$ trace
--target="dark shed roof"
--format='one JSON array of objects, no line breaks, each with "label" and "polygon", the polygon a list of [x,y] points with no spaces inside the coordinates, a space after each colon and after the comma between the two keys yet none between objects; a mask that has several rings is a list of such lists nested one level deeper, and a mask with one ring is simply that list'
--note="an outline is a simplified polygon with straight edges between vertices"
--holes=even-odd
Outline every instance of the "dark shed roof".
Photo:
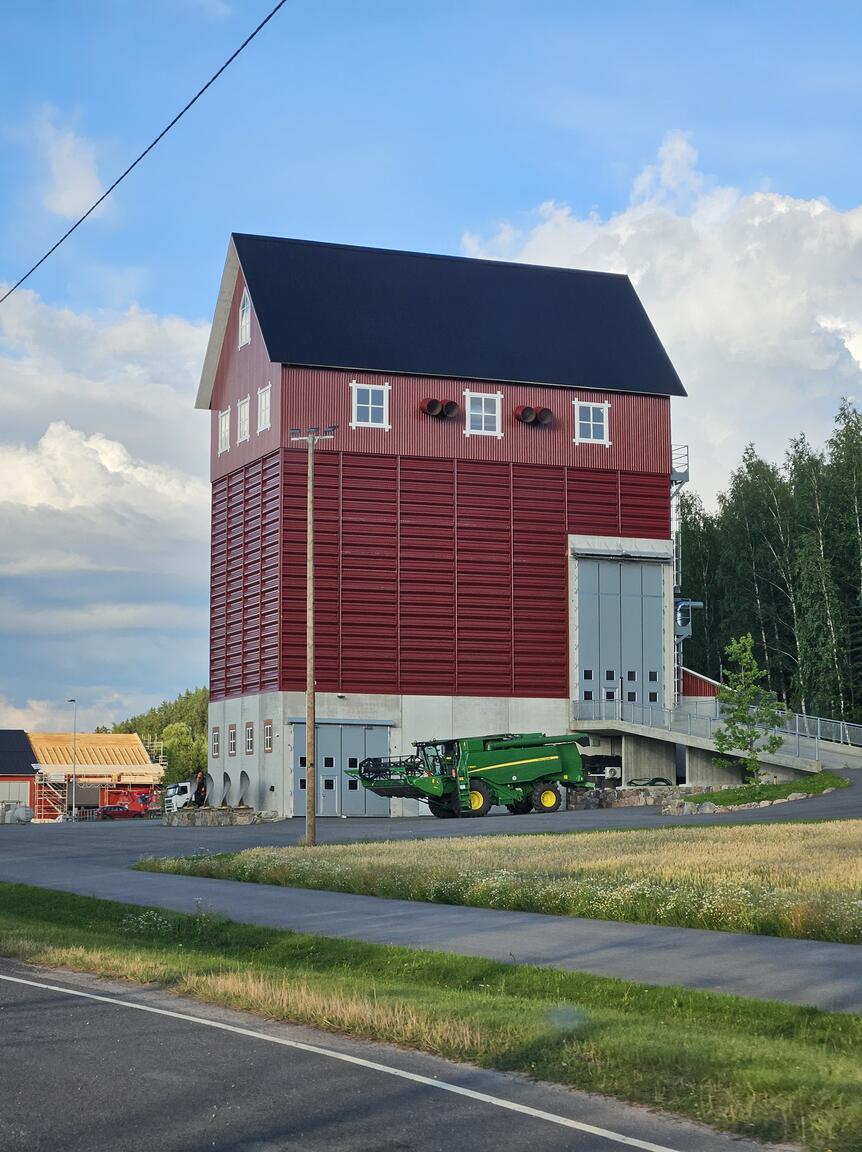
[{"label": "dark shed roof", "polygon": [[462,378],[540,383],[661,395],[687,394],[628,277],[623,275],[236,234],[232,237],[271,362]]},{"label": "dark shed roof", "polygon": [[0,777],[14,775],[34,775],[33,765],[36,760],[26,732],[22,730],[0,730]]}]

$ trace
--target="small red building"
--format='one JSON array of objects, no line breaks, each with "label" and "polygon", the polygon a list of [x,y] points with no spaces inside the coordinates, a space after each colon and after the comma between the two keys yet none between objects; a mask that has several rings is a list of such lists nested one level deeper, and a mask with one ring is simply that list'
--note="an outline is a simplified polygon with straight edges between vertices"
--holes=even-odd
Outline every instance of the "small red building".
[{"label": "small red building", "polygon": [[211,411],[212,529],[210,679],[210,799],[298,813],[304,811],[305,561],[306,447],[291,443],[291,429],[337,425],[334,439],[319,447],[315,469],[319,812],[344,815],[389,811],[342,773],[366,755],[401,752],[415,739],[495,731],[571,729],[571,700],[620,700],[659,708],[672,699],[674,686],[670,399],[686,393],[627,276],[240,235],[231,237],[196,405]]}]

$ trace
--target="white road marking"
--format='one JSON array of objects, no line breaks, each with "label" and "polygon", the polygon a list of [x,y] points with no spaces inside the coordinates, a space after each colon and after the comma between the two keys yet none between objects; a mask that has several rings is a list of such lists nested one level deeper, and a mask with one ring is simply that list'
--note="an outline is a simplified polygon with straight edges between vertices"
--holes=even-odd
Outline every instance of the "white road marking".
[{"label": "white road marking", "polygon": [[649,1152],[680,1152],[675,1149],[630,1137],[609,1130],[450,1083],[315,1045],[299,1042],[230,1024],[112,997],[84,992],[41,982],[0,974],[0,980],[150,1013],[212,1028],[333,1059],[410,1081],[428,1087],[444,1091],[606,1139],[625,1146]]}]

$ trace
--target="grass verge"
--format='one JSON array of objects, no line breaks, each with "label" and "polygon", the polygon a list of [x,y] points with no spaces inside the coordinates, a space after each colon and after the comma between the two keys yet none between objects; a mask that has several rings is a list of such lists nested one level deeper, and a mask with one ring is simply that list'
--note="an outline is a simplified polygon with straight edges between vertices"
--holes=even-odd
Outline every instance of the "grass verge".
[{"label": "grass verge", "polygon": [[476,837],[283,848],[255,848],[235,854],[209,854],[171,859],[147,858],[138,863],[140,869],[433,902],[862,944],[862,820],[815,823],[765,824],[701,828],[670,826],[654,830]]},{"label": "grass verge", "polygon": [[692,795],[688,800],[697,804],[709,801],[718,806],[723,806],[757,802],[764,800],[784,799],[795,793],[802,793],[806,795],[818,795],[829,789],[845,788],[850,785],[847,778],[828,771],[824,771],[806,778],[775,784],[758,784],[744,785],[737,788]]},{"label": "grass verge", "polygon": [[208,915],[188,916],[3,883],[0,887],[0,954],[30,962],[158,985],[173,992],[275,1018],[401,1045],[490,1068],[519,1071],[534,1077],[666,1109],[728,1131],[765,1140],[799,1142],[813,1152],[859,1152],[862,1143],[862,1017],[674,988],[660,988],[581,974],[299,934],[239,924]]}]

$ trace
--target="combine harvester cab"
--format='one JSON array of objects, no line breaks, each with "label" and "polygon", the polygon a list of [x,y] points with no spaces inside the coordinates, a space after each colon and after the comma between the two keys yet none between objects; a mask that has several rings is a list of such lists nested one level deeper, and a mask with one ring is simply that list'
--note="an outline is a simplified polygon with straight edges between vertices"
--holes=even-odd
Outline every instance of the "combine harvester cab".
[{"label": "combine harvester cab", "polygon": [[588,743],[588,737],[582,734],[547,736],[542,733],[506,734],[415,743],[415,755],[405,757],[367,758],[347,774],[358,777],[364,787],[383,797],[401,797],[418,799],[428,803],[431,813],[437,817],[484,816],[493,805],[504,805],[512,814],[525,814],[531,811],[554,812],[562,805],[562,789],[593,787],[587,782],[579,745]]}]

